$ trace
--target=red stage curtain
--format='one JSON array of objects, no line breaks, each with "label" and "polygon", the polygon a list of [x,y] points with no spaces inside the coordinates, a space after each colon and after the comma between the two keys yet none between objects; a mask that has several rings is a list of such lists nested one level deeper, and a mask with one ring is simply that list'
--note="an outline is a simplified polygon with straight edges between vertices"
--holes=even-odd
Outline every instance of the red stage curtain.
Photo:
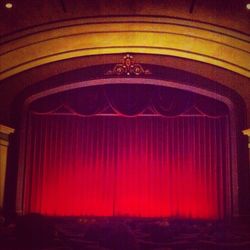
[{"label": "red stage curtain", "polygon": [[155,217],[161,216],[191,218],[222,218],[226,213],[225,209],[226,197],[225,192],[228,173],[225,173],[229,166],[228,129],[227,116],[219,117],[192,116],[187,117],[141,116],[129,117],[119,116],[89,116],[85,117],[69,115],[40,115],[30,113],[27,134],[25,162],[24,212],[36,212],[48,215],[79,215],[110,216],[115,215]]}]

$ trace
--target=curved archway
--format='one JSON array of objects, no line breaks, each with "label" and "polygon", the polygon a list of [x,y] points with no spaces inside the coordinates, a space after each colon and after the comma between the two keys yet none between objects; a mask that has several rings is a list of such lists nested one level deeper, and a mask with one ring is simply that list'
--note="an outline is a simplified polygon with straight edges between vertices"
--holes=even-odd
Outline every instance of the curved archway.
[{"label": "curved archway", "polygon": [[4,79],[18,73],[44,64],[75,57],[93,55],[125,53],[129,52],[150,54],[167,55],[190,59],[210,64],[227,69],[247,77],[249,76],[249,38],[247,35],[213,25],[172,18],[144,17],[119,17],[78,19],[54,24],[50,24],[39,26],[29,30],[25,30],[21,32],[5,38],[0,49],[0,60],[1,64],[0,79]]}]

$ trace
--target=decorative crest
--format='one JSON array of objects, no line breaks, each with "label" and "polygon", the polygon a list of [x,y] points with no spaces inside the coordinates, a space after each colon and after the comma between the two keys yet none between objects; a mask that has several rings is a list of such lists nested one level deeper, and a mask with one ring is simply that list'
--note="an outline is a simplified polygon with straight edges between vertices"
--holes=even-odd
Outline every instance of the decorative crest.
[{"label": "decorative crest", "polygon": [[134,75],[138,76],[143,74],[148,75],[152,73],[147,69],[145,70],[140,64],[136,63],[135,62],[133,56],[132,56],[128,54],[127,55],[123,57],[123,62],[115,65],[113,69],[108,71],[106,74],[107,75],[125,75],[129,76],[134,74]]}]

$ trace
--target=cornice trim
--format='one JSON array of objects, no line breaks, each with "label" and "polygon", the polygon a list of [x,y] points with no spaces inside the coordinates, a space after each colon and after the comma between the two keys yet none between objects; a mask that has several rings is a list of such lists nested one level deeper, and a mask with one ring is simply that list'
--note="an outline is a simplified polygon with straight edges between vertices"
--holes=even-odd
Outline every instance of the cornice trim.
[{"label": "cornice trim", "polygon": [[0,124],[0,133],[1,133],[9,135],[9,134],[14,133],[15,130],[12,128],[2,124]]},{"label": "cornice trim", "polygon": [[242,133],[247,136],[250,137],[250,128],[243,130]]}]

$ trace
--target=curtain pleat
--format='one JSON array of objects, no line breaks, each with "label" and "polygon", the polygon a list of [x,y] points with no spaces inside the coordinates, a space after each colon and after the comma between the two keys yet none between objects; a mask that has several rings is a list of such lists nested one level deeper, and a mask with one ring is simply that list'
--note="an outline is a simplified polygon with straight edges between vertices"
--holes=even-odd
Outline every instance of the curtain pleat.
[{"label": "curtain pleat", "polygon": [[24,195],[24,212],[36,212],[48,215],[125,216],[203,218],[222,218],[228,213],[230,198],[227,193],[230,183],[230,178],[225,177],[230,168],[228,137],[228,129],[229,123],[226,117],[219,117],[215,118],[196,116],[185,117],[143,116],[130,117],[114,116],[94,116],[84,117],[61,115],[43,115],[31,114],[29,119],[25,160],[26,173]]},{"label": "curtain pleat", "polygon": [[228,114],[228,108],[223,102],[187,91],[178,89],[152,85],[142,84],[124,84],[120,84],[104,85],[100,85],[71,90],[55,94],[41,98],[33,102],[30,106],[30,110],[37,113],[46,115],[61,114],[72,114],[82,116],[90,116],[98,114],[115,114],[134,117],[140,114],[149,113],[153,113],[169,117],[176,117],[182,114],[189,113],[199,113],[205,116],[214,117],[219,117]]}]

